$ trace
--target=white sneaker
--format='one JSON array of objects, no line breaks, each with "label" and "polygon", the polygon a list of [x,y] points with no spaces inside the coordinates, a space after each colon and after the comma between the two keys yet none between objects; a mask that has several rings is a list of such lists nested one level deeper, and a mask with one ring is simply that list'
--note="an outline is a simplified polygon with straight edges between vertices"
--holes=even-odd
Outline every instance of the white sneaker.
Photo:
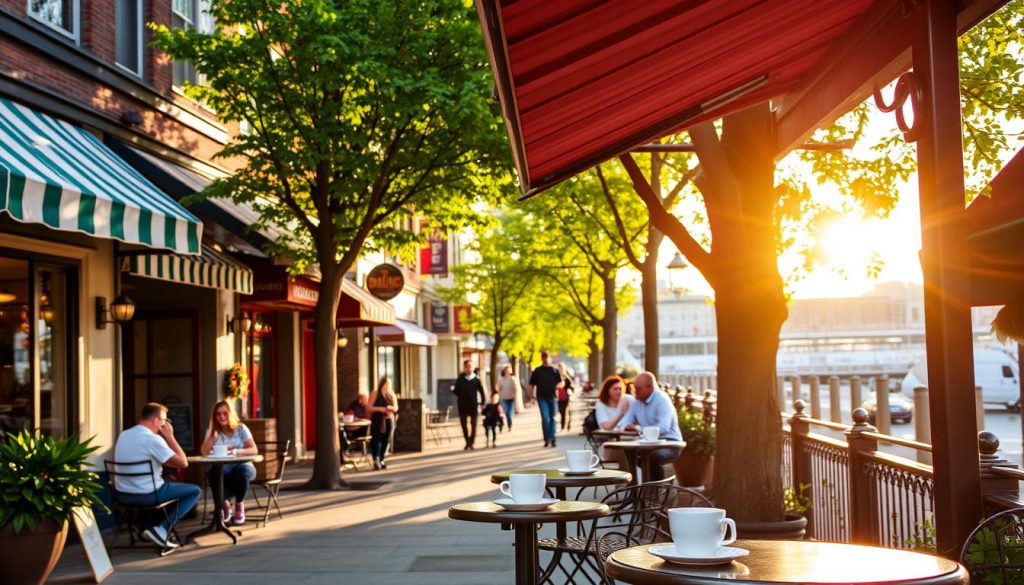
[{"label": "white sneaker", "polygon": [[244,506],[243,502],[236,505],[234,515],[231,521],[231,525],[244,525],[246,519]]}]

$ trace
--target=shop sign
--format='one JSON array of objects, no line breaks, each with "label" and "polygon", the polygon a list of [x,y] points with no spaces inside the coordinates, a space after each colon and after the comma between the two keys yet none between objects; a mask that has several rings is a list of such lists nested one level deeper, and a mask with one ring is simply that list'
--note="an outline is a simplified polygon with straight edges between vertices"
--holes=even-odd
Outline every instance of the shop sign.
[{"label": "shop sign", "polygon": [[403,291],[405,283],[404,278],[400,269],[390,264],[380,264],[371,270],[366,279],[366,288],[371,294],[380,299],[386,301],[395,297]]},{"label": "shop sign", "polygon": [[319,294],[319,286],[317,282],[302,276],[288,276],[284,269],[256,273],[256,281],[253,286],[253,294],[248,300],[259,302],[282,302],[303,307],[315,307],[317,303]]},{"label": "shop sign", "polygon": [[437,275],[444,276],[448,274],[448,239],[436,231],[428,240],[427,246],[421,249],[420,274]]},{"label": "shop sign", "polygon": [[472,333],[472,330],[470,322],[471,318],[471,306],[454,306],[454,333]]},{"label": "shop sign", "polygon": [[439,301],[432,301],[430,304],[430,331],[434,333],[449,333],[450,327],[449,308],[447,304]]}]

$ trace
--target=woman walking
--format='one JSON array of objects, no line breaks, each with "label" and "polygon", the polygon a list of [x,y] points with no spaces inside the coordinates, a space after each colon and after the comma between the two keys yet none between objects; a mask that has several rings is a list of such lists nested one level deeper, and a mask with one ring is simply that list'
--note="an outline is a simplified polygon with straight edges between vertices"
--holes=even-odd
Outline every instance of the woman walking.
[{"label": "woman walking", "polygon": [[513,375],[511,364],[505,364],[502,369],[498,383],[498,389],[501,401],[502,408],[506,421],[508,430],[512,431],[513,416],[513,412],[521,400],[522,387],[517,377]]},{"label": "woman walking", "polygon": [[564,384],[558,391],[558,406],[560,417],[560,426],[561,430],[569,430],[571,426],[571,411],[569,411],[569,405],[573,395],[574,388],[572,378],[568,373],[564,363],[560,362],[557,365]]},{"label": "woman walking", "polygon": [[371,435],[370,446],[374,469],[387,469],[386,460],[389,440],[394,426],[395,414],[397,410],[397,399],[391,389],[390,379],[385,376],[380,379],[376,391],[371,394],[368,401],[369,405],[367,409],[371,417]]}]

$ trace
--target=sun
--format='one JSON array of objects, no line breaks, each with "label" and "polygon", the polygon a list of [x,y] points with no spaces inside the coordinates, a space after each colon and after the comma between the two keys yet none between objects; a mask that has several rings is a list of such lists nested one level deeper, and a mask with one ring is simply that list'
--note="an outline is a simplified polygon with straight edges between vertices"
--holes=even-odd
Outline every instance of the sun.
[{"label": "sun", "polygon": [[825,226],[818,238],[819,257],[823,264],[835,270],[848,274],[863,273],[871,269],[876,262],[878,254],[876,246],[879,242],[880,231],[875,221],[864,221],[848,215],[836,219]]}]

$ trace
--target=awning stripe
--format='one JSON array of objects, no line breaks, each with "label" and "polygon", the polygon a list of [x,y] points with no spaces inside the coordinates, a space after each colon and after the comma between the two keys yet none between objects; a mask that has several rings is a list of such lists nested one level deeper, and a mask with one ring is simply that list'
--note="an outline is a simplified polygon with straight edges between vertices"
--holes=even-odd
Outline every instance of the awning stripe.
[{"label": "awning stripe", "polygon": [[137,276],[209,288],[233,291],[242,294],[253,294],[253,282],[252,271],[242,264],[204,244],[200,256],[188,256],[172,254],[146,254],[127,256],[122,259],[122,271]]},{"label": "awning stripe", "polygon": [[16,103],[0,99],[0,171],[4,176],[4,190],[1,209],[18,221],[43,224],[55,229],[81,232],[96,236],[168,249],[184,254],[199,254],[202,229],[200,221],[143,177],[89,132]]}]

